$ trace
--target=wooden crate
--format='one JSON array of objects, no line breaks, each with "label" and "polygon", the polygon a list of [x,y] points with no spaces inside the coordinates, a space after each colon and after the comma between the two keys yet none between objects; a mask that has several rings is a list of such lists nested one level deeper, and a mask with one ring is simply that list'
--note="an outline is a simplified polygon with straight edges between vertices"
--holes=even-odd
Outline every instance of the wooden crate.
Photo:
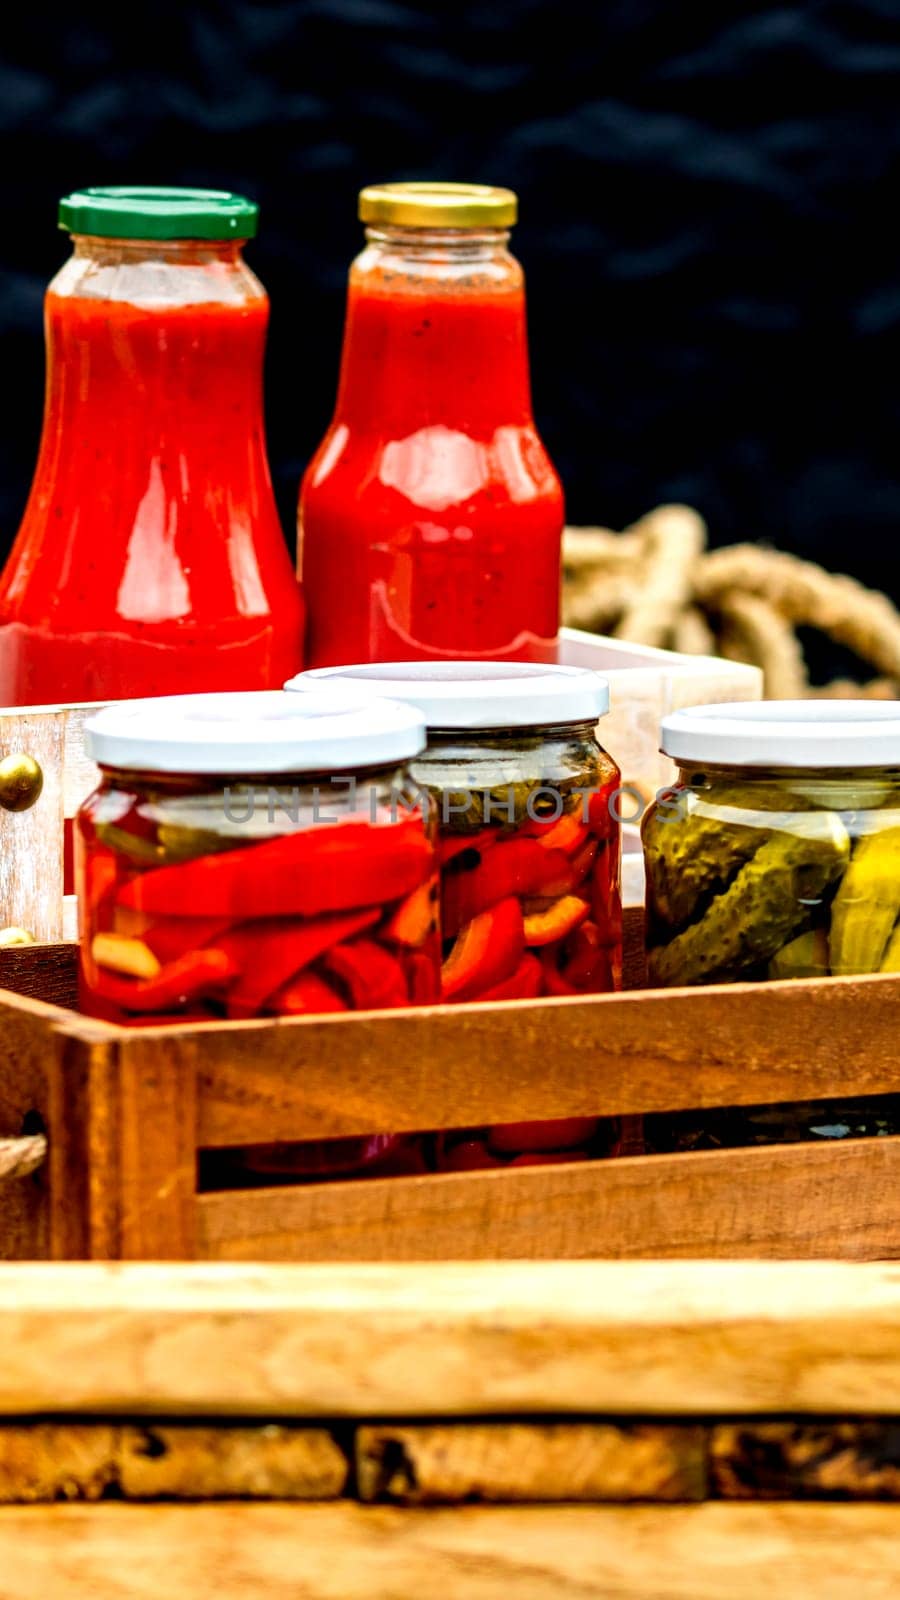
[{"label": "wooden crate", "polygon": [[[31,810],[12,815],[0,809],[0,927],[21,926],[42,943],[77,937],[75,896],[64,894],[63,845],[66,824],[96,784],[99,773],[83,749],[83,725],[98,705],[63,705],[54,707],[0,708],[0,757],[23,752],[37,760],[44,774],[44,790]],[[648,798],[672,778],[674,767],[658,750],[660,720],[669,710],[702,702],[759,699],[763,677],[756,667],[710,658],[684,656],[563,629],[560,656],[565,663],[590,666],[610,678],[612,708],[602,723],[602,738],[621,764],[626,781],[637,785]],[[626,889],[633,904],[640,901],[642,880],[640,855],[630,854],[626,861]]]},{"label": "wooden crate", "polygon": [[[899,977],[834,978],[602,996],[324,1017],[127,1029],[82,1018],[74,1010],[75,946],[54,945],[0,951],[0,1122],[0,1137],[44,1130],[50,1150],[36,1173],[0,1182],[0,1253],[12,1258],[358,1260],[711,1256],[886,1258],[900,1256],[900,1136],[645,1155],[529,1168],[198,1192],[198,1152],[280,1141],[450,1128],[562,1116],[611,1116],[893,1094],[897,1086]],[[641,983],[641,913],[626,913],[626,981]]]},{"label": "wooden crate", "polygon": [[59,1600],[274,1596],[276,1600],[413,1600],[439,1587],[458,1600],[761,1600],[886,1600],[900,1590],[900,1281],[894,1267],[828,1263],[587,1263],[384,1266],[0,1267],[0,1596],[47,1595]]}]

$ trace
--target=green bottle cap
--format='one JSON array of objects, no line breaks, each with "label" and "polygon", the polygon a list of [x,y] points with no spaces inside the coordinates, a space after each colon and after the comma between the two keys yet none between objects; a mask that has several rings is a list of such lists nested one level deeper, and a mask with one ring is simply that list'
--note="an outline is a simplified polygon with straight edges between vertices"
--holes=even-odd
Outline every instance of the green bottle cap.
[{"label": "green bottle cap", "polygon": [[90,188],[72,193],[60,201],[58,216],[59,227],[72,233],[101,237],[143,239],[248,239],[256,236],[258,223],[258,205],[244,197],[230,192],[204,189],[114,186]]}]

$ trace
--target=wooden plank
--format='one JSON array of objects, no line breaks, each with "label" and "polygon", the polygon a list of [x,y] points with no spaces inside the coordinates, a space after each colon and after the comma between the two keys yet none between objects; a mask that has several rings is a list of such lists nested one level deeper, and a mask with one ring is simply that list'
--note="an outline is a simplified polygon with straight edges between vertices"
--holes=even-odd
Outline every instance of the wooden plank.
[{"label": "wooden plank", "polygon": [[408,1505],[472,1502],[555,1502],[702,1501],[706,1495],[706,1431],[700,1425],[583,1423],[511,1423],[377,1424],[360,1427],[356,1433],[356,1475],[359,1497],[365,1502],[384,1501]]},{"label": "wooden plank", "polygon": [[405,1131],[567,1115],[608,1115],[889,1093],[896,1091],[896,1025],[900,977],[877,976],[657,991],[580,999],[527,1001],[328,1018],[141,1031],[146,1045],[163,1040],[183,1071],[197,1071],[199,1143],[211,1147],[285,1139],[346,1136],[382,1130]]},{"label": "wooden plank", "polygon": [[330,1433],[321,1428],[270,1423],[250,1426],[156,1423],[147,1425],[55,1420],[18,1424],[0,1423],[0,1504],[95,1500],[111,1497],[139,1500],[166,1498],[200,1500],[222,1498],[335,1499],[345,1490],[350,1463]]},{"label": "wooden plank", "polygon": [[584,1416],[900,1415],[900,1270],[886,1264],[675,1262],[509,1263],[282,1266],[68,1264],[0,1266],[0,1415],[93,1414],[287,1417]]},{"label": "wooden plank", "polygon": [[4,708],[0,713],[0,756],[18,753],[30,754],[40,765],[44,779],[42,791],[36,803],[25,812],[11,813],[0,808],[0,926],[12,925],[24,928],[39,940],[58,940],[62,936],[63,864],[63,786],[64,714],[60,709],[30,708],[14,711]]},{"label": "wooden plank", "polygon": [[98,1500],[115,1480],[115,1461],[120,1430],[112,1424],[73,1422],[45,1422],[20,1425],[0,1424],[0,1504],[70,1500]]},{"label": "wooden plank", "polygon": [[0,1509],[0,1600],[45,1594],[61,1600],[146,1600],[159,1595],[178,1600],[214,1594],[221,1600],[260,1595],[279,1600],[418,1600],[438,1587],[458,1600],[644,1600],[750,1600],[770,1593],[796,1600],[889,1600],[900,1584],[900,1511],[882,1506],[707,1505],[654,1507],[471,1507],[415,1512],[342,1503],[330,1506],[69,1506]]},{"label": "wooden plank", "polygon": [[900,1136],[896,1137],[644,1156],[517,1169],[210,1193],[197,1197],[197,1255],[213,1260],[350,1261],[713,1257],[884,1259],[900,1256]]},{"label": "wooden plank", "polygon": [[894,1420],[802,1422],[785,1421],[715,1424],[711,1430],[710,1465],[713,1492],[722,1498],[753,1499],[843,1498],[900,1500],[900,1423]]},{"label": "wooden plank", "polygon": [[51,1075],[48,1130],[50,1143],[50,1250],[55,1259],[186,1259],[194,1254],[194,1202],[196,1179],[196,1144],[193,1076],[163,1050],[143,1048],[138,1037],[128,1051],[106,1029],[93,1033],[85,1023],[78,1033],[62,1034],[62,1046]]},{"label": "wooden plank", "polygon": [[62,941],[31,946],[8,947],[0,950],[0,990],[31,997],[52,1005],[75,1009],[78,1001],[78,945]]},{"label": "wooden plank", "polygon": [[[57,1012],[35,1001],[23,999],[10,1006],[4,1004],[0,995],[0,1137],[16,1136],[24,1130],[37,1131],[47,1123],[49,1098],[48,1073],[58,1043],[51,1027]],[[48,1184],[46,1168],[28,1177],[0,1183],[0,1260],[44,1259],[49,1253],[48,1214]]]}]

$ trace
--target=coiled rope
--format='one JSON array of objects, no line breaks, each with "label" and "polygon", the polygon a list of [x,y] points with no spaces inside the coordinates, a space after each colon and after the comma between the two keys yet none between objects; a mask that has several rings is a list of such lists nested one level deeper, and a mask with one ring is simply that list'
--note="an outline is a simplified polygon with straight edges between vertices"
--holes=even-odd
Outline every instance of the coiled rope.
[{"label": "coiled rope", "polygon": [[[900,690],[900,612],[885,595],[784,552],[744,543],[709,552],[705,521],[688,506],[668,505],[655,509],[621,533],[593,526],[565,529],[563,619],[568,625],[635,643],[749,662],[763,669],[766,696],[779,699],[814,697],[895,698]],[[812,628],[855,653],[876,676],[862,684],[842,678],[824,687],[812,687],[797,628]]]},{"label": "coiled rope", "polygon": [[42,1134],[36,1134],[0,1139],[0,1182],[4,1179],[26,1177],[38,1169],[46,1159],[48,1147],[46,1136]]}]

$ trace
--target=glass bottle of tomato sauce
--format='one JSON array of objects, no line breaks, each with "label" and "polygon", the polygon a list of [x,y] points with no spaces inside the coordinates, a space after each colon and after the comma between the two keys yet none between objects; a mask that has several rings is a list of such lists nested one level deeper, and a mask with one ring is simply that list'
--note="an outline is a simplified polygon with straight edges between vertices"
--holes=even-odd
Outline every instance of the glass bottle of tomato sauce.
[{"label": "glass bottle of tomato sauce", "polygon": [[36,472],[21,528],[0,582],[0,703],[23,704],[161,695],[173,690],[279,687],[288,665],[302,662],[303,603],[275,507],[265,446],[262,400],[262,368],[269,309],[266,291],[242,259],[243,243],[256,234],[258,207],[239,196],[204,190],[110,188],[74,193],[60,203],[60,226],[72,233],[73,253],[49,287],[45,308],[48,367],[44,425]]},{"label": "glass bottle of tomato sauce", "polygon": [[367,246],[351,267],[339,392],[334,419],[303,479],[299,507],[300,562],[309,611],[308,661],[311,666],[443,657],[554,661],[558,631],[563,498],[560,482],[535,427],[531,404],[523,272],[506,247],[518,204],[512,191],[476,185],[404,182],[362,190],[358,212],[366,227]]}]

